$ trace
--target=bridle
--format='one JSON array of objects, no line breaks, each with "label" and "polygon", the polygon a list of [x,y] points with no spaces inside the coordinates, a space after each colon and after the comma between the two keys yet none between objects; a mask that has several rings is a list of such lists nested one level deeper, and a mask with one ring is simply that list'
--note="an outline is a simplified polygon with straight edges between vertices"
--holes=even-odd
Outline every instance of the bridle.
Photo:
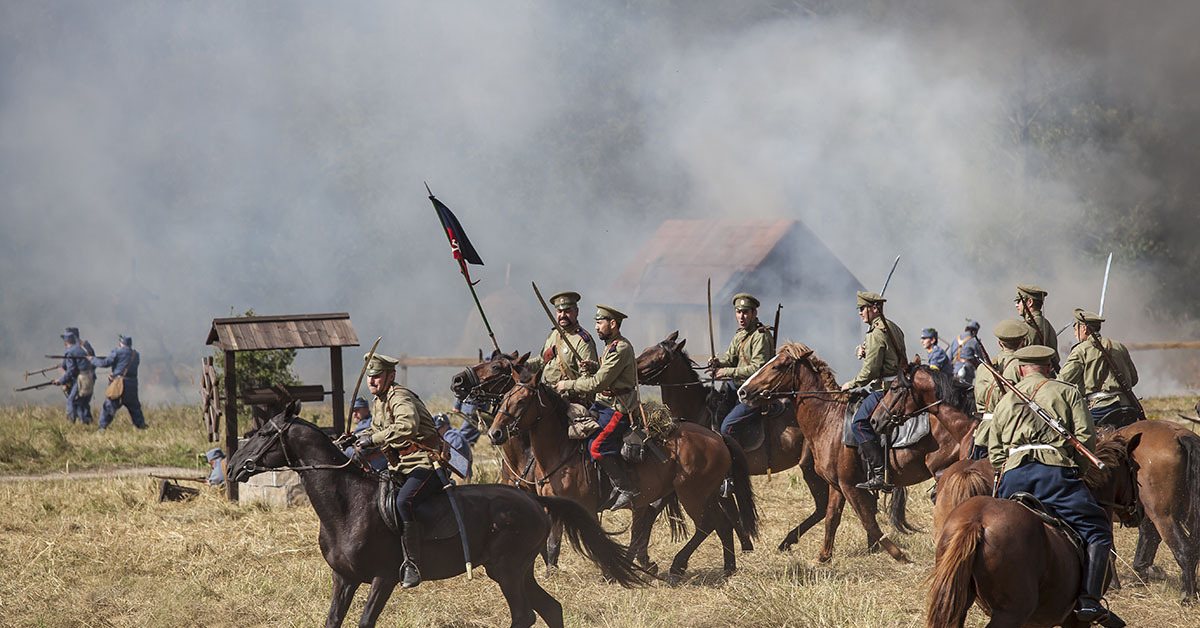
[{"label": "bridle", "polygon": [[1097,504],[1103,507],[1111,507],[1115,513],[1122,513],[1126,516],[1121,518],[1121,524],[1125,525],[1125,517],[1136,522],[1140,522],[1144,516],[1144,508],[1140,500],[1140,489],[1137,477],[1138,468],[1131,458],[1127,456],[1125,465],[1132,494],[1131,498],[1128,503],[1117,503],[1112,501],[1096,498]]},{"label": "bridle", "polygon": [[505,426],[505,432],[508,438],[513,438],[525,431],[532,430],[534,426],[541,421],[544,413],[540,413],[526,429],[520,426],[521,418],[505,409],[509,397],[519,388],[531,391],[536,395],[539,404],[542,405],[542,394],[539,386],[527,384],[514,379],[512,388],[503,394],[497,407],[494,420],[498,420],[503,416],[512,417],[512,421]]},{"label": "bridle", "polygon": [[[667,384],[658,382],[658,378],[664,375],[670,368],[674,361],[674,352],[673,347],[661,341],[657,346],[672,356],[661,365],[657,367],[652,371],[645,375],[638,373],[639,384],[648,386],[671,387],[684,387],[700,385],[705,385],[699,378],[694,382],[687,382]],[[693,362],[690,366],[693,370],[698,367]]]},{"label": "bridle", "polygon": [[902,390],[898,403],[886,404],[881,402],[876,408],[882,408],[886,414],[886,418],[882,423],[883,429],[887,430],[901,425],[910,419],[920,415],[941,404],[943,400],[938,399],[911,412],[899,413],[894,409],[907,407],[907,400],[911,397],[915,400],[914,386],[911,377],[899,375],[887,392],[893,391],[898,388]]},{"label": "bridle", "polygon": [[[269,430],[271,434],[270,438],[253,456],[246,458],[240,469],[252,474],[258,471],[269,471],[284,470],[301,471],[330,469],[328,470],[344,469],[353,462],[353,458],[349,458],[345,463],[338,465],[306,465],[298,466],[294,465],[288,451],[285,438],[286,431],[293,425],[293,417],[284,414],[280,414],[267,421],[258,431]],[[277,441],[287,463],[286,467],[268,467],[260,466],[260,460]],[[282,418],[282,426],[278,423]]]},{"label": "bridle", "polygon": [[[777,398],[794,397],[798,400],[802,397],[828,396],[835,395],[846,395],[851,391],[829,390],[779,390],[787,382],[795,382],[799,379],[797,370],[800,365],[800,359],[790,355],[784,356],[782,353],[772,360],[782,357],[787,357],[786,376],[779,378],[774,385],[765,390],[758,392],[756,396],[767,401]],[[749,382],[759,373],[757,372],[745,381]]]}]

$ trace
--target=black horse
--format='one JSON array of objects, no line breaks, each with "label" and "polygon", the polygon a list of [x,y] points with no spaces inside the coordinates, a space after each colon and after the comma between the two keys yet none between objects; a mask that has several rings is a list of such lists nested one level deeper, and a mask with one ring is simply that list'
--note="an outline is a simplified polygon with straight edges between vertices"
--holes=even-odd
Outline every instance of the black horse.
[{"label": "black horse", "polygon": [[[399,567],[403,559],[400,538],[387,527],[376,505],[379,478],[349,460],[324,431],[286,412],[273,418],[252,434],[229,460],[232,481],[242,481],[258,472],[286,468],[295,469],[320,520],[319,544],[323,555],[333,572],[333,595],[325,626],[340,627],[359,584],[370,582],[371,588],[359,625],[373,626],[399,579]],[[513,487],[498,485],[468,485],[456,488],[473,564],[485,566],[487,575],[499,585],[508,604],[514,627],[527,628],[535,623],[535,612],[551,627],[563,627],[562,605],[536,582],[533,571],[534,559],[545,546],[552,518],[562,523],[574,547],[602,568],[608,577],[625,587],[641,582],[626,557],[627,548],[612,540],[590,513],[571,500],[532,496]],[[423,542],[421,571],[424,580],[446,579],[465,572],[464,551],[458,534]],[[447,499],[442,494],[428,500]]]}]

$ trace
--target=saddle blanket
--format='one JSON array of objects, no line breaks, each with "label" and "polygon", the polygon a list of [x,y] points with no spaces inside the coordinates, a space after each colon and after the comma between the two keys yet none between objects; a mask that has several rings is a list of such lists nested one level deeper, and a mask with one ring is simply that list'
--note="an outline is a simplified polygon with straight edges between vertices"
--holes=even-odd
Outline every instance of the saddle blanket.
[{"label": "saddle blanket", "polygon": [[[912,446],[930,433],[930,417],[926,411],[910,419],[897,428],[892,430],[888,438],[888,447],[892,449],[900,449]],[[854,403],[848,404],[844,417],[843,432],[843,445],[858,448],[858,443],[854,436],[851,428],[854,416],[862,403],[861,399]]]}]

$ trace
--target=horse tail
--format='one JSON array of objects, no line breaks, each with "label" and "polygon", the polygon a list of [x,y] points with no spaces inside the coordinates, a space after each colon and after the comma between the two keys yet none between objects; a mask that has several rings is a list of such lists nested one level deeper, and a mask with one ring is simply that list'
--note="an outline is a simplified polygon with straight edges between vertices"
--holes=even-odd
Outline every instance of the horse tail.
[{"label": "horse tail", "polygon": [[731,474],[733,481],[733,496],[736,500],[738,515],[742,529],[749,538],[758,539],[758,514],[754,498],[747,460],[741,446],[728,435],[722,435],[731,456]]},{"label": "horse tail", "polygon": [[990,495],[992,490],[992,479],[986,477],[977,469],[970,467],[966,467],[951,473],[944,473],[938,482],[937,502],[935,506],[935,527],[939,527],[942,522],[936,521],[937,513],[950,513],[960,504],[973,496]]},{"label": "horse tail", "polygon": [[632,561],[627,556],[629,548],[611,539],[617,533],[610,533],[603,529],[594,516],[578,503],[570,499],[546,496],[536,496],[537,501],[549,514],[555,520],[562,524],[564,532],[574,548],[600,567],[607,577],[626,587],[644,583]]},{"label": "horse tail", "polygon": [[929,585],[927,597],[927,628],[952,628],[961,626],[972,600],[971,590],[972,582],[971,571],[977,549],[983,537],[983,528],[978,520],[970,519],[963,521],[956,521],[953,529],[945,533],[938,544],[935,567],[928,579]]},{"label": "horse tail", "polygon": [[665,499],[664,508],[669,526],[671,538],[672,542],[680,542],[688,539],[690,535],[678,497],[677,493],[673,493]]},{"label": "horse tail", "polygon": [[[1176,437],[1186,459],[1186,483],[1184,489],[1188,494],[1193,494],[1200,486],[1200,438],[1195,438],[1190,433]],[[1200,499],[1190,499],[1190,506],[1186,515],[1186,525],[1190,536],[1193,540],[1200,539]]]},{"label": "horse tail", "polygon": [[891,524],[896,531],[906,535],[920,530],[908,522],[906,509],[907,503],[907,491],[906,487],[896,487],[891,495],[889,505],[889,519]]}]

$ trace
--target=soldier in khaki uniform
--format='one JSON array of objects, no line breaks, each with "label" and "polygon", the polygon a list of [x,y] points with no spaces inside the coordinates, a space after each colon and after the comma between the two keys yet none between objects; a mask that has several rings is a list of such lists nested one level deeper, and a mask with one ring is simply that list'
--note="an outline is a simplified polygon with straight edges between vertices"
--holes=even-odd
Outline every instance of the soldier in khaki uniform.
[{"label": "soldier in khaki uniform", "polygon": [[[761,303],[754,297],[746,293],[740,293],[731,298],[739,328],[733,338],[725,355],[712,357],[707,365],[716,379],[729,379],[724,385],[726,398],[736,398],[736,391],[746,380],[771,359],[774,348],[774,340],[768,327],[759,322],[757,310]],[[739,402],[726,415],[720,426],[721,433],[736,436],[742,422],[753,417],[762,416],[766,406],[758,408]]]},{"label": "soldier in khaki uniform", "polygon": [[387,458],[392,473],[403,477],[403,483],[395,496],[396,509],[404,524],[402,543],[405,559],[401,567],[401,583],[404,588],[411,588],[420,584],[421,525],[415,518],[415,506],[429,496],[442,491],[441,482],[437,479],[430,454],[416,447],[414,442],[437,449],[440,441],[432,416],[418,396],[411,391],[395,383],[395,370],[398,360],[378,353],[371,356],[366,371],[369,391],[375,396],[372,426],[361,433],[355,441],[355,446],[361,449],[380,447]]},{"label": "soldier in khaki uniform", "polygon": [[1018,285],[1014,305],[1020,317],[1028,325],[1026,346],[1039,345],[1051,347],[1055,352],[1052,362],[1053,372],[1057,372],[1060,364],[1056,329],[1044,316],[1042,312],[1044,300],[1048,293],[1035,285]]},{"label": "soldier in khaki uniform", "polygon": [[[995,379],[991,372],[984,367],[978,370],[974,384],[974,392],[976,403],[976,412],[982,418],[974,433],[974,447],[969,458],[980,459],[986,456],[992,422],[994,408],[1007,389]],[[992,365],[1008,381],[1015,384],[1019,379],[1016,360],[1013,358],[1014,352],[1025,345],[1029,327],[1020,319],[1005,319],[996,325],[994,331],[1001,351],[993,357]]]},{"label": "soldier in khaki uniform", "polygon": [[[551,385],[565,379],[576,379],[594,370],[599,361],[595,341],[578,323],[578,302],[581,297],[577,292],[566,291],[555,294],[550,299],[556,310],[557,323],[567,335],[565,341],[556,329],[552,329],[544,344],[541,353],[527,361],[526,365],[542,369],[542,381]],[[589,407],[593,400],[591,394],[571,393],[568,397],[569,401]],[[584,361],[581,365],[579,357]]]},{"label": "soldier in khaki uniform", "polygon": [[886,299],[876,293],[859,291],[857,295],[858,310],[862,320],[870,326],[863,343],[856,348],[856,354],[864,363],[858,374],[842,386],[843,391],[868,386],[872,391],[864,400],[853,420],[852,432],[859,444],[858,453],[868,465],[869,479],[857,486],[864,489],[890,491],[893,487],[885,482],[884,477],[886,462],[881,444],[870,423],[870,418],[888,386],[904,366],[900,358],[906,354],[903,331],[893,322],[883,317],[882,306]]},{"label": "soldier in khaki uniform", "polygon": [[632,346],[620,333],[620,325],[626,315],[609,306],[597,305],[595,328],[598,336],[607,346],[596,373],[581,377],[561,380],[555,385],[558,392],[566,394],[597,394],[591,409],[599,414],[598,422],[602,428],[590,439],[588,447],[591,456],[615,484],[618,494],[610,510],[617,510],[631,505],[639,494],[621,462],[620,451],[624,436],[631,428],[630,416],[637,405],[636,376],[636,356]]},{"label": "soldier in khaki uniform", "polygon": [[[998,489],[998,497],[1006,499],[1017,492],[1027,492],[1035,496],[1073,527],[1087,543],[1084,583],[1075,614],[1085,624],[1095,622],[1105,626],[1125,626],[1123,622],[1100,604],[1113,539],[1110,521],[1079,477],[1078,455],[1069,442],[1052,429],[1014,393],[1008,392],[996,406],[989,441],[989,459],[996,471],[1003,472]],[[1095,427],[1076,386],[1049,378],[1054,349],[1036,345],[1022,348],[1014,354],[1019,366],[1020,379],[1016,387],[1060,422],[1081,444],[1090,449],[1094,447]]]},{"label": "soldier in khaki uniform", "polygon": [[[1074,309],[1074,330],[1078,343],[1071,351],[1058,376],[1059,380],[1076,386],[1087,402],[1094,422],[1099,426],[1119,428],[1142,418],[1137,402],[1132,393],[1132,387],[1138,383],[1138,374],[1127,349],[1120,343],[1108,338],[1100,338],[1099,331],[1104,319],[1097,314],[1080,309]],[[1130,390],[1124,390],[1113,371],[1114,366]]]}]

